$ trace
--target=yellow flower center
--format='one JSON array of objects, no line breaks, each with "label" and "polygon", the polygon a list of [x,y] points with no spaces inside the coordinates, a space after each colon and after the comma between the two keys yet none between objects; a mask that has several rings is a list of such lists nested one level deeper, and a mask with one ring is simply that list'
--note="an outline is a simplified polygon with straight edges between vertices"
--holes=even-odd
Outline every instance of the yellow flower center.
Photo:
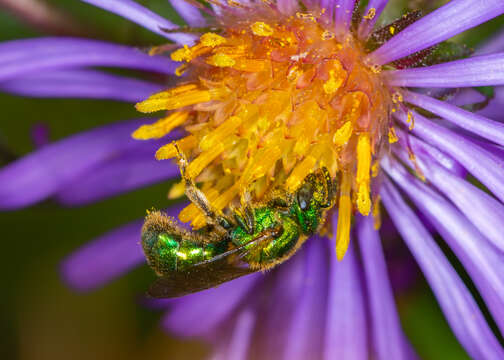
[{"label": "yellow flower center", "polygon": [[[202,190],[215,207],[222,210],[236,205],[249,198],[260,200],[272,189],[280,185],[293,193],[310,172],[324,166],[339,183],[337,245],[338,257],[342,257],[348,245],[351,218],[355,210],[367,216],[380,198],[372,195],[371,178],[379,172],[378,159],[384,143],[396,141],[395,133],[388,120],[393,98],[381,80],[380,71],[364,63],[365,54],[360,43],[350,34],[335,34],[315,20],[314,15],[300,14],[290,17],[270,13],[259,20],[236,21],[226,26],[221,34],[207,33],[192,47],[185,46],[171,54],[172,59],[182,63],[177,74],[186,73],[179,86],[153,95],[136,106],[140,112],[169,111],[168,115],[154,124],[140,127],[133,135],[137,139],[160,138],[176,127],[184,128],[187,135],[176,143],[190,160],[188,174],[202,185]],[[205,218],[192,203],[179,214],[180,220],[198,228],[205,225]],[[177,155],[174,144],[166,144],[156,154],[157,159],[170,159]],[[182,195],[179,186],[171,194]],[[372,214],[380,214],[377,208]]]}]

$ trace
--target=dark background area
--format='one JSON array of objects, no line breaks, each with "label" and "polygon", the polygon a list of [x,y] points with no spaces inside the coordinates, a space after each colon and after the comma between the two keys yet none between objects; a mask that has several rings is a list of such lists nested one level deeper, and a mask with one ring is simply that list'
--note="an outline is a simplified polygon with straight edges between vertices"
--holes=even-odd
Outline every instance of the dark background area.
[{"label": "dark background area", "polygon": [[[203,358],[207,350],[206,346],[197,342],[178,339],[162,332],[158,325],[161,314],[143,307],[138,301],[153,277],[152,273],[145,265],[101,289],[85,294],[78,294],[67,288],[60,279],[58,267],[62,259],[77,248],[102,233],[143,216],[148,208],[162,208],[167,205],[166,194],[170,184],[163,183],[79,208],[65,208],[50,200],[20,211],[0,213],[1,244],[0,259],[0,282],[2,286],[0,301],[0,359],[128,359],[147,358],[172,359]],[[131,104],[106,101],[85,100],[31,99],[0,94],[0,144],[8,148],[17,157],[33,151],[34,147],[30,134],[35,126],[43,125],[49,129],[50,140],[54,141],[90,128],[139,116]],[[397,300],[404,329],[421,357],[427,359],[463,359],[467,357],[450,331],[428,286],[419,274],[416,282],[399,294]],[[68,29],[91,37],[139,46],[160,45],[163,39],[119,17],[75,0],[53,0],[49,2],[66,12],[72,27]],[[0,8],[0,41],[45,35],[41,31]],[[503,25],[501,18],[459,39],[472,45]],[[142,1],[153,10],[177,23],[182,23],[165,0]],[[401,13],[405,2],[401,0],[394,11],[389,12],[391,18]]]}]

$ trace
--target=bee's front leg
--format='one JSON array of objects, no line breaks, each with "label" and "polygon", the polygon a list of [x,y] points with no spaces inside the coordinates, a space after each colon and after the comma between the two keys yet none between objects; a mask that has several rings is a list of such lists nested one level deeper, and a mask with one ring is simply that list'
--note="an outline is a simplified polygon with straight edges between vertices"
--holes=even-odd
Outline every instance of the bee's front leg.
[{"label": "bee's front leg", "polygon": [[244,229],[246,233],[250,234],[254,234],[255,230],[255,223],[254,212],[251,207],[247,205],[241,209],[234,209],[233,214],[236,223]]}]

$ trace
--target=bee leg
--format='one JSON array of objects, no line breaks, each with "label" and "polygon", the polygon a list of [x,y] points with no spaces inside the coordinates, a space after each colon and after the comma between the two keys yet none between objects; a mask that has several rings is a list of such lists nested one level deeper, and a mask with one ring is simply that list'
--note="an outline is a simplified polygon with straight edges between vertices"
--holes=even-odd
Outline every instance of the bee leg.
[{"label": "bee leg", "polygon": [[326,189],[326,203],[320,205],[322,206],[320,207],[327,208],[331,207],[333,201],[335,197],[336,191],[336,182],[333,181],[329,172],[327,168],[325,166],[320,169],[320,171],[325,183]]},{"label": "bee leg", "polygon": [[242,227],[248,234],[254,234],[255,230],[255,220],[253,211],[251,207],[250,206],[246,206],[242,209],[235,209],[233,213],[235,221],[236,221],[238,225]]},{"label": "bee leg", "polygon": [[267,202],[268,206],[272,207],[276,209],[284,210],[288,208],[289,207],[290,199],[291,195],[287,193],[285,189],[281,188],[275,188],[271,193],[268,198]]},{"label": "bee leg", "polygon": [[228,219],[217,209],[215,209],[202,191],[198,189],[192,178],[188,177],[187,170],[188,162],[184,154],[180,150],[174,141],[174,145],[177,151],[178,162],[182,178],[185,184],[185,193],[189,200],[202,211],[205,216],[208,223],[213,224],[218,232],[222,233],[226,233],[229,229],[233,227],[233,223]]}]

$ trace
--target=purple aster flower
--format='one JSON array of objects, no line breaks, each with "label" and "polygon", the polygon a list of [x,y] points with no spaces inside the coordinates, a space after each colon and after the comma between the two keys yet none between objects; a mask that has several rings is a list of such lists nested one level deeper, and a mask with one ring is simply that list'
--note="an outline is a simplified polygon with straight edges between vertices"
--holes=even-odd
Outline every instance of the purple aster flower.
[{"label": "purple aster flower", "polygon": [[[501,34],[469,57],[435,59],[433,46],[504,13],[502,0],[454,0],[418,20],[415,13],[376,31],[374,26],[388,1],[370,0],[362,15],[358,13],[355,0],[303,1],[304,11],[295,0],[259,3],[248,1],[211,2],[211,9],[175,0],[171,3],[190,26],[223,29],[222,36],[211,31],[199,36],[178,31],[175,25],[131,0],[84,1],[124,17],[178,44],[170,60],[159,46],[149,55],[130,47],[79,38],[47,38],[13,41],[0,44],[0,90],[25,96],[98,98],[134,102],[142,112],[166,110],[171,114],[152,125],[148,120],[131,120],[85,132],[45,146],[0,170],[0,209],[20,209],[52,196],[65,205],[81,205],[175,177],[179,171],[175,164],[155,161],[152,155],[161,145],[183,138],[192,159],[202,158],[199,168],[193,166],[193,176],[219,190],[214,201],[235,183],[253,187],[257,198],[275,183],[269,178],[285,180],[286,188],[293,188],[322,161],[340,181],[337,210],[328,214],[327,234],[334,230],[336,239],[314,235],[292,259],[265,275],[258,273],[180,299],[152,301],[152,306],[169,309],[162,321],[164,328],[179,335],[203,338],[215,344],[213,359],[269,358],[274,359],[393,359],[416,358],[401,329],[379,236],[380,201],[420,267],[458,341],[473,359],[503,359],[504,351],[472,295],[433,237],[438,233],[467,271],[502,334],[504,330],[504,238],[499,230],[504,221],[504,127],[500,110],[504,104],[501,87],[486,108],[474,113],[459,105],[486,100],[470,88],[504,85],[504,42]],[[139,243],[141,220],[103,235],[71,255],[61,266],[66,283],[79,290],[93,290],[146,261]],[[252,141],[246,128],[214,133],[203,113],[222,121],[231,115],[244,121],[226,100],[234,96],[246,104],[269,104],[258,117],[280,125],[298,133],[280,137],[270,130],[263,135],[272,140],[255,147],[268,149],[245,169],[231,150],[211,158],[208,152],[229,142],[226,137],[242,136],[225,150],[242,140]],[[295,96],[309,91],[317,96],[273,114],[289,84],[295,84]],[[268,86],[269,77],[259,77],[273,63],[288,66],[287,85]],[[97,67],[117,67],[157,74],[158,82],[110,74]],[[247,79],[247,91],[226,87],[195,81],[196,74],[224,81]],[[197,227],[199,214],[189,207],[168,209],[168,215],[184,214]],[[169,75],[180,74],[185,85],[164,91]],[[158,158],[170,158],[170,143],[158,150]],[[256,49],[272,50],[250,59],[249,43]],[[261,101],[244,97],[272,90]],[[230,192],[221,207],[229,205],[238,194]],[[292,160],[284,150],[291,146],[299,157]],[[462,88],[450,101],[440,100]],[[134,130],[137,138],[151,139],[142,142],[129,137]],[[201,142],[189,147],[191,135]],[[342,121],[321,123],[335,116]],[[273,167],[282,158],[282,171]],[[227,174],[231,182],[218,185]]]}]

